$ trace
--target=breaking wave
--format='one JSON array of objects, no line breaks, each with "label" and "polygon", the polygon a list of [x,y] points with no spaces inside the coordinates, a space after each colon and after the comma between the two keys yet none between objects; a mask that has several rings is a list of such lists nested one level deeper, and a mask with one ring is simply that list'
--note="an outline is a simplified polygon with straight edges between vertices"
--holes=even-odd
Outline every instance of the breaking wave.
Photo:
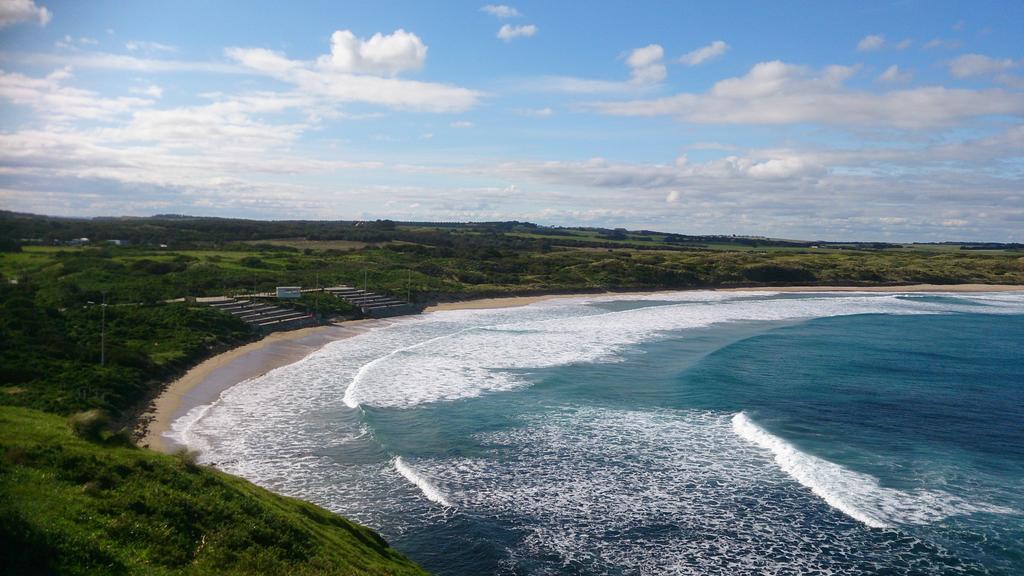
[{"label": "breaking wave", "polygon": [[410,466],[400,457],[394,458],[394,467],[396,471],[420,490],[427,499],[431,501],[446,507],[452,507],[452,505],[442,492],[428,480]]},{"label": "breaking wave", "polygon": [[771,299],[760,294],[687,293],[661,296],[665,304],[621,311],[609,311],[579,305],[580,301],[559,301],[546,307],[548,317],[518,321],[517,316],[486,311],[462,311],[444,316],[446,320],[455,319],[478,324],[391,350],[360,366],[344,390],[344,404],[351,408],[362,405],[391,408],[406,408],[429,402],[452,401],[526,386],[530,382],[524,371],[571,364],[616,361],[622,350],[672,331],[706,327],[717,323],[741,321],[786,321],[820,317],[873,313],[902,314],[952,312],[968,308],[968,303],[920,301],[904,299],[890,294],[835,297],[824,295]]},{"label": "breaking wave", "polygon": [[951,516],[979,512],[1014,514],[1014,509],[982,503],[972,503],[943,491],[931,490],[919,490],[908,492],[880,486],[877,479],[867,474],[859,473],[823,459],[802,452],[786,441],[768,432],[750,420],[744,412],[734,414],[731,420],[732,428],[738,436],[772,453],[776,464],[786,473],[834,508],[872,528],[886,528],[904,524],[927,524]]}]

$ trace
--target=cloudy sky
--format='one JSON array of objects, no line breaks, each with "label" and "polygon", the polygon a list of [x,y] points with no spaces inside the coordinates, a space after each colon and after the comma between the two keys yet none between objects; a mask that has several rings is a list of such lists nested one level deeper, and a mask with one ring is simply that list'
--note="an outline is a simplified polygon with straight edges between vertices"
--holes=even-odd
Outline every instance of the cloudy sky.
[{"label": "cloudy sky", "polygon": [[1024,2],[783,2],[443,2],[190,2],[0,0],[0,208],[58,215],[143,215],[173,213],[274,219],[527,220],[545,224],[619,226],[689,233],[755,234],[789,238],[872,240],[1024,240]]}]

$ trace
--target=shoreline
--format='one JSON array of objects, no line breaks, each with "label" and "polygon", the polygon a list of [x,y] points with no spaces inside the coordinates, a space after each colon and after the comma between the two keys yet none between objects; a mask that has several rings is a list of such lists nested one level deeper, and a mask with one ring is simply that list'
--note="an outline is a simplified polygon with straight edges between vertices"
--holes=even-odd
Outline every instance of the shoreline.
[{"label": "shoreline", "polygon": [[427,313],[455,310],[503,308],[521,307],[536,303],[555,299],[593,297],[624,295],[642,296],[673,292],[700,291],[738,292],[743,291],[793,293],[810,292],[898,292],[931,293],[1012,292],[1020,291],[1024,292],[1024,285],[992,284],[954,284],[950,285],[930,284],[911,284],[913,285],[829,286],[804,285],[792,286],[761,286],[745,287],[658,289],[653,290],[558,293],[520,296],[490,297],[440,303],[429,306],[423,310]]},{"label": "shoreline", "polygon": [[175,421],[196,407],[214,402],[226,390],[244,381],[261,376],[274,369],[297,362],[331,342],[345,339],[389,323],[379,320],[355,320],[342,325],[334,324],[272,333],[261,339],[229,350],[208,359],[190,369],[181,377],[168,384],[136,421],[136,430],[143,432],[137,445],[169,454],[183,447],[163,436]]},{"label": "shoreline", "polygon": [[[332,342],[355,336],[391,323],[390,319],[367,319],[270,334],[262,339],[234,348],[210,358],[188,370],[183,376],[171,382],[151,403],[147,409],[136,421],[136,429],[144,431],[137,445],[167,453],[182,447],[163,436],[175,421],[196,407],[214,402],[226,390],[246,380],[261,376],[274,369],[297,362]],[[806,286],[709,288],[565,293],[481,298],[436,304],[423,309],[425,313],[459,310],[475,310],[519,307],[554,299],[629,295],[640,296],[660,293],[702,290],[731,292],[742,291],[781,292],[914,292],[927,293],[956,292],[1007,292],[1024,291],[1024,285],[1000,285],[966,284],[949,285],[918,284],[899,286]]]}]

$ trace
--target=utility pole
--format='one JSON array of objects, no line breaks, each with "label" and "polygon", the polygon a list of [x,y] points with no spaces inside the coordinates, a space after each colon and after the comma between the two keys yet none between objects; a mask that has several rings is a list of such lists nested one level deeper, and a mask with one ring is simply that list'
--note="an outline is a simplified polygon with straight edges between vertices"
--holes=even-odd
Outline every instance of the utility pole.
[{"label": "utility pole", "polygon": [[368,274],[368,270],[364,268],[364,292],[368,291],[367,288],[368,284],[367,280]]},{"label": "utility pole", "polygon": [[103,301],[101,307],[101,366],[105,366],[105,312],[107,304],[107,296],[106,292],[103,292]]},{"label": "utility pole", "polygon": [[411,304],[411,269],[407,269],[407,302]]}]

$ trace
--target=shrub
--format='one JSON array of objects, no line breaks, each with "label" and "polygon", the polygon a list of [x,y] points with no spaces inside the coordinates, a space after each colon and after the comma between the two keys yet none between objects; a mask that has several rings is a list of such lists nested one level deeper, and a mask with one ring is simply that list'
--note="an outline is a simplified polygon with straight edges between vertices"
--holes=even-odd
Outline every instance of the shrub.
[{"label": "shrub", "polygon": [[190,450],[186,448],[181,448],[174,452],[175,458],[180,462],[184,469],[190,472],[195,472],[201,468],[198,462],[199,452]]},{"label": "shrub", "polygon": [[74,414],[68,418],[68,423],[73,433],[82,438],[93,441],[101,440],[103,431],[107,428],[110,422],[109,416],[103,411],[99,409],[94,409]]},{"label": "shrub", "polygon": [[243,258],[238,262],[243,266],[249,268],[265,268],[266,264],[263,260],[257,257],[253,256],[248,256]]}]

